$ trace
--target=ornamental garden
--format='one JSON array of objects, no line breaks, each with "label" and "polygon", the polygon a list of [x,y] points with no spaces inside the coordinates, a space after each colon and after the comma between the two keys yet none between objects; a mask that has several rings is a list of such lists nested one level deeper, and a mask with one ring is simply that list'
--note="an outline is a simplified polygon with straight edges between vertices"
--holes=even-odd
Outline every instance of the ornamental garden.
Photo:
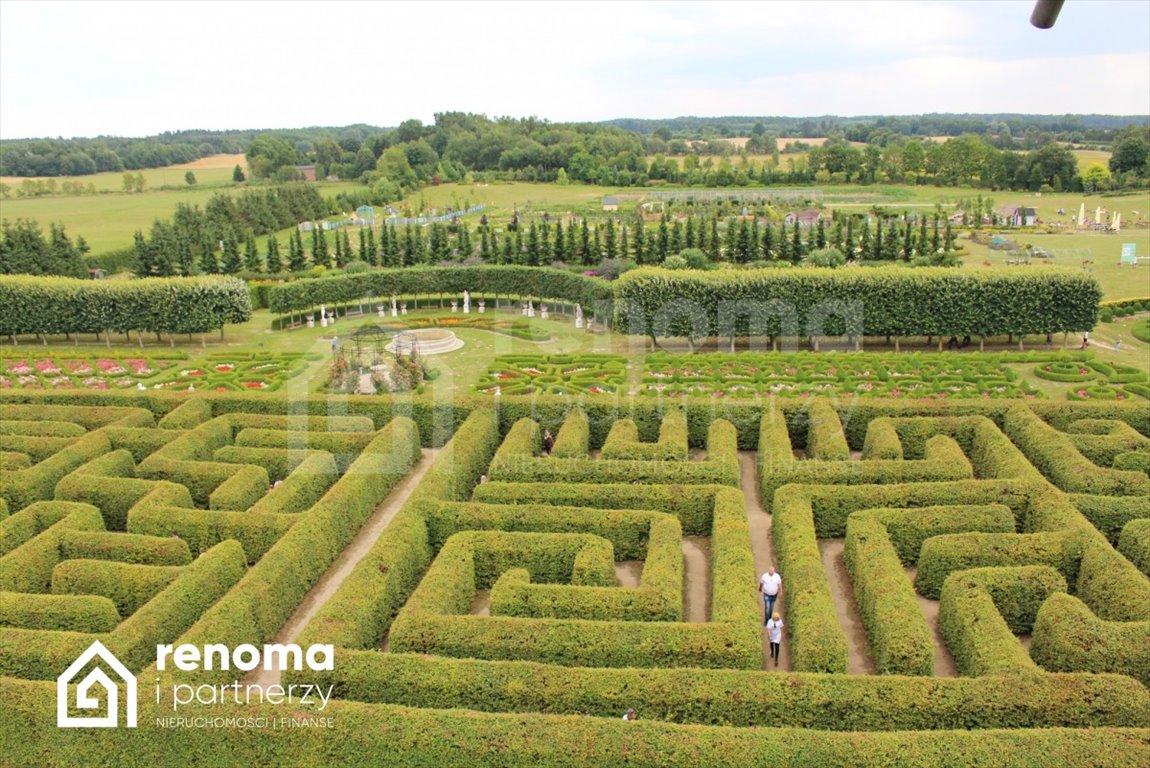
[{"label": "ornamental garden", "polygon": [[[0,284],[0,576],[0,686],[5,736],[0,751],[11,764],[189,764],[586,765],[1140,765],[1150,759],[1150,392],[1146,366],[1098,341],[1099,322],[1144,323],[1145,298],[1106,305],[1097,280],[1081,270],[862,269],[634,270],[613,281],[563,270],[509,265],[383,269],[251,288],[233,277],[115,281],[1,277]],[[174,707],[152,684],[223,687],[233,683],[331,690],[329,728],[160,727]],[[55,679],[97,639],[141,681],[137,728],[57,729]],[[155,646],[331,645],[331,666],[265,672],[157,668]],[[181,716],[231,719],[317,716],[307,707],[220,700],[180,707]],[[769,565],[782,575],[783,653],[771,661],[757,581]],[[1123,339],[1126,351],[1146,349],[1136,333]]]}]

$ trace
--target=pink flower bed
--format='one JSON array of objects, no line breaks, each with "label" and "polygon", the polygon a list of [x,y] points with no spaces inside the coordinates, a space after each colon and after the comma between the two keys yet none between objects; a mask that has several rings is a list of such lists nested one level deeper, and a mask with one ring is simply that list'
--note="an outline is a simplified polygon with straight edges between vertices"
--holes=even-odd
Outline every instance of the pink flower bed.
[{"label": "pink flower bed", "polygon": [[55,374],[61,371],[60,367],[50,360],[43,360],[35,362],[35,367],[38,373],[43,374]]},{"label": "pink flower bed", "polygon": [[126,372],[126,369],[122,367],[118,361],[107,359],[97,359],[96,365],[102,373],[110,375],[118,375]]},{"label": "pink flower bed", "polygon": [[18,360],[10,364],[8,368],[9,372],[17,375],[31,373],[34,369],[24,360]]}]

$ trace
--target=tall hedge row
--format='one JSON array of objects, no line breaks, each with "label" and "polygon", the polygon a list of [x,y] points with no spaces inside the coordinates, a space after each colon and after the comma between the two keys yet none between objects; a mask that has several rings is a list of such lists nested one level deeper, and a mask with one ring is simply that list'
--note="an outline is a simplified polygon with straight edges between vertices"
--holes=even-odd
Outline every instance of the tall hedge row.
[{"label": "tall hedge row", "polygon": [[707,272],[646,268],[629,271],[614,283],[617,329],[652,336],[692,336],[766,334],[791,336],[808,335],[956,335],[991,336],[1089,330],[1097,323],[1101,290],[1095,278],[1080,272],[1057,269],[1013,272],[956,270],[942,268],[904,269],[811,269]]},{"label": "tall hedge row", "polygon": [[152,278],[129,281],[100,281],[22,276],[2,276],[0,280],[0,335],[49,334],[145,331],[160,333],[201,333],[249,320],[252,312],[247,285],[239,279],[222,277]]},{"label": "tall hedge row", "polygon": [[508,295],[563,300],[579,304],[590,311],[612,299],[611,285],[604,280],[560,270],[512,265],[488,265],[464,267],[414,267],[376,270],[364,273],[298,281],[271,287],[269,294],[269,308],[273,314],[285,314],[327,304],[346,303],[369,297],[386,302],[392,294],[462,294],[465,290],[472,293],[490,295]]}]

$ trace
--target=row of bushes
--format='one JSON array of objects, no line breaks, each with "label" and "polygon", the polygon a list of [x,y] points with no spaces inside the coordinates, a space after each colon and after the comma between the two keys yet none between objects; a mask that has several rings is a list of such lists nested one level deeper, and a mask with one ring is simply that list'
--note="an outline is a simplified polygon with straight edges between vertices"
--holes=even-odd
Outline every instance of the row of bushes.
[{"label": "row of bushes", "polygon": [[524,418],[510,432],[492,462],[489,473],[492,479],[510,482],[611,483],[676,483],[737,485],[739,478],[737,434],[733,425],[722,420],[714,421],[708,431],[707,460],[698,462],[672,461],[656,462],[637,460],[534,458],[538,444],[539,424]]},{"label": "row of bushes", "polygon": [[154,278],[127,281],[97,281],[50,277],[4,276],[0,278],[0,333],[5,335],[121,332],[201,333],[218,329],[229,323],[243,323],[251,318],[250,296],[244,282],[234,278],[220,277]]},{"label": "row of bushes", "polygon": [[273,286],[269,292],[268,305],[273,314],[281,315],[318,306],[353,302],[365,297],[387,297],[393,295],[462,293],[466,290],[476,294],[505,296],[509,295],[564,300],[580,304],[589,310],[612,299],[611,285],[602,280],[555,269],[506,265],[485,265],[465,267],[410,267],[398,269],[384,269],[350,275],[299,281]]},{"label": "row of bushes", "polygon": [[980,272],[947,269],[827,270],[814,269],[704,272],[647,268],[629,271],[614,282],[616,327],[630,334],[691,337],[763,335],[803,336],[836,335],[989,336],[1084,331],[1096,325],[1102,291],[1094,278],[1079,271],[1046,268],[1039,273],[990,271]]},{"label": "row of bushes", "polygon": [[[410,419],[399,417],[382,429],[335,485],[309,510],[293,517],[298,519],[251,568],[225,598],[212,605],[179,641],[195,644],[224,643],[232,647],[242,643],[259,644],[273,638],[303,598],[343,550],[380,502],[409,472],[420,456],[419,430]],[[205,680],[222,680],[232,673],[203,671],[198,674]]]},{"label": "row of bushes", "polygon": [[0,674],[28,679],[54,679],[95,639],[100,639],[113,654],[130,669],[137,671],[154,661],[156,644],[174,640],[239,581],[245,570],[243,550],[235,541],[226,541],[207,551],[187,566],[182,566],[174,580],[106,635],[97,635],[36,629],[0,628]]},{"label": "row of bushes", "polygon": [[[299,400],[276,394],[235,393],[187,395],[173,392],[0,391],[0,403],[7,409],[18,403],[32,413],[66,406],[85,406],[95,414],[109,413],[113,407],[137,406],[162,418],[184,403],[201,399],[210,406],[212,415],[240,412],[267,414],[352,415],[370,416],[378,427],[397,415],[415,419],[427,446],[443,445],[473,409],[495,409],[504,432],[521,418],[530,417],[555,434],[570,411],[580,409],[588,415],[591,448],[601,447],[611,426],[619,419],[632,418],[639,427],[641,440],[655,441],[668,404],[653,398],[589,398],[579,403],[566,398],[502,397],[495,401],[490,397],[461,396],[446,404],[405,396],[353,396]],[[740,449],[753,450],[758,444],[761,417],[765,411],[780,410],[788,419],[796,446],[805,445],[806,415],[811,401],[776,398],[738,401],[709,398],[687,398],[673,405],[686,411],[690,446],[704,448],[711,423],[720,418],[736,426]],[[998,424],[1017,402],[983,399],[949,403],[907,399],[857,399],[838,406],[849,445],[861,450],[869,423],[878,417],[984,416]],[[1028,401],[1025,406],[1060,430],[1082,418],[1123,420],[1144,435],[1150,436],[1150,408],[1135,402],[1104,402]],[[44,416],[58,421],[66,417]],[[96,428],[76,419],[89,429]]]},{"label": "row of bushes", "polygon": [[49,595],[7,592],[0,592],[0,627],[16,627],[25,629],[93,633],[104,633],[112,631],[122,618],[115,605],[109,598],[95,595]]},{"label": "row of bushes", "polygon": [[586,413],[581,410],[574,410],[565,418],[552,446],[551,455],[556,458],[582,458],[587,456],[589,450],[590,428]]},{"label": "row of bushes", "polygon": [[1003,430],[1043,475],[1065,492],[1110,496],[1150,496],[1150,479],[1143,473],[1100,467],[1088,460],[1077,448],[1072,437],[1045,422],[1031,410],[1018,405],[1006,412],[1003,422]]},{"label": "row of bushes", "polygon": [[1118,550],[1134,564],[1143,573],[1150,576],[1150,519],[1141,519],[1128,522],[1123,529],[1118,542]]},{"label": "row of bushes", "polygon": [[688,433],[686,416],[680,411],[672,410],[664,415],[657,442],[653,443],[640,442],[638,428],[633,420],[627,419],[616,422],[603,445],[601,455],[602,460],[625,459],[655,461],[685,461],[688,457]]},{"label": "row of bushes", "polygon": [[[324,713],[338,723],[338,732],[314,728],[181,728],[157,730],[153,736],[135,729],[57,729],[54,724],[54,696],[51,684],[3,679],[0,689],[11,713],[7,731],[10,761],[22,765],[88,766],[95,759],[127,765],[172,766],[199,763],[219,765],[233,764],[239,755],[257,754],[267,764],[361,764],[365,755],[385,755],[393,768],[455,765],[552,768],[618,764],[622,756],[634,768],[693,768],[700,765],[740,768],[750,765],[790,765],[799,768],[834,766],[929,768],[940,766],[1044,765],[1055,755],[1065,767],[1140,765],[1150,750],[1150,736],[1144,728],[1072,728],[969,731],[964,721],[945,731],[905,731],[867,734],[824,732],[797,727],[760,727],[778,720],[768,714],[749,729],[677,725],[652,721],[622,722],[618,708],[602,717],[507,714],[332,702]],[[180,716],[274,721],[283,714],[282,704],[182,706]],[[1052,696],[1069,695],[1073,682],[1051,685],[1040,679],[1020,679],[1018,689],[1044,705]],[[769,713],[780,712],[796,696],[788,696],[789,676],[761,676],[772,680]],[[924,713],[947,712],[949,722],[967,715],[967,705],[940,700],[932,686]],[[141,697],[141,723],[171,715],[171,705]],[[986,696],[962,696],[975,705],[1001,701],[989,689]],[[544,695],[581,690],[573,685],[538,689]],[[856,691],[853,708],[877,697]],[[953,688],[974,688],[979,681],[953,681]],[[889,701],[890,712],[899,713],[900,701]],[[737,686],[729,697],[743,700]],[[951,705],[947,711],[935,706],[935,701]],[[803,696],[807,687],[793,686]],[[1107,696],[1127,712],[1130,708]],[[627,697],[644,689],[638,685]],[[922,681],[936,687],[939,681]]]},{"label": "row of bushes", "polygon": [[[640,485],[628,483],[527,483],[489,482],[475,487],[472,495],[473,501],[482,503],[533,507],[537,505],[568,506],[606,510],[653,510],[677,517],[684,533],[691,535],[706,535],[711,532],[715,496],[724,486],[713,485],[675,484]],[[635,539],[632,548],[630,538],[607,534],[605,528],[600,528],[601,534],[612,539],[618,552],[639,552],[640,539]]]},{"label": "row of bushes", "polygon": [[1066,591],[1066,581],[1059,572],[1047,566],[973,568],[949,575],[941,591],[939,610],[939,627],[960,673],[973,676],[1024,674],[1036,671],[1036,666],[1015,635],[1030,632],[1040,605],[1052,594]]},{"label": "row of bushes", "polygon": [[1030,653],[1032,658],[1045,669],[1056,671],[1086,671],[1098,673],[1110,672],[1127,675],[1150,686],[1150,620],[1119,622],[1100,619],[1079,599],[1066,594],[1054,594],[1039,609],[1034,623]]},{"label": "row of bushes", "polygon": [[[1135,469],[1138,467],[1120,467],[1117,460],[1120,455],[1143,456],[1150,458],[1150,439],[1142,435],[1124,422],[1112,420],[1084,419],[1069,424],[1067,431],[1075,448],[1093,463],[1103,467],[1113,467],[1117,469]],[[1137,459],[1133,459],[1128,461],[1137,464]]]},{"label": "row of bushes", "polygon": [[855,512],[848,517],[844,554],[844,561],[853,584],[855,596],[873,653],[876,667],[880,674],[906,674],[929,675],[933,672],[934,651],[932,634],[924,618],[913,589],[902,568],[919,560],[918,550],[928,538],[953,531],[988,530],[1014,531],[1014,515],[1004,505],[964,506],[950,505],[905,510],[895,509],[878,509]]}]

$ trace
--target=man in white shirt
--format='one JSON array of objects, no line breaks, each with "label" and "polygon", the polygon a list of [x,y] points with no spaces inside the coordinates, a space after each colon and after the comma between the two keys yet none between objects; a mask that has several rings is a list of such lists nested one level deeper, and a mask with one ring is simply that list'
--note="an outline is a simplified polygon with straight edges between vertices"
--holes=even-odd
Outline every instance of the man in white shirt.
[{"label": "man in white shirt", "polygon": [[775,570],[774,566],[769,566],[767,570],[759,579],[759,591],[764,595],[764,626],[768,622],[773,614],[774,605],[782,591],[782,582],[781,577]]}]

